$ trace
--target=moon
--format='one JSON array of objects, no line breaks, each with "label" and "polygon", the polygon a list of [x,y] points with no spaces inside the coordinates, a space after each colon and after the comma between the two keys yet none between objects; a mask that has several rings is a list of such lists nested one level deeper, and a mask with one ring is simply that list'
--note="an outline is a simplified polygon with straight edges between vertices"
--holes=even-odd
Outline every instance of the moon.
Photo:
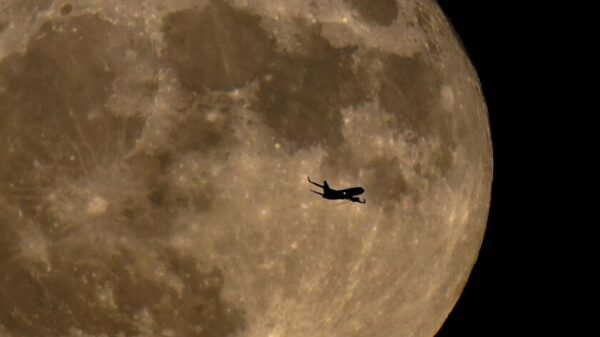
[{"label": "moon", "polygon": [[[476,259],[483,238],[488,213],[492,175],[492,154],[486,106],[475,70],[439,6],[432,0],[241,0],[99,1],[5,0],[0,3],[0,335],[4,337],[47,336],[89,337],[198,336],[278,337],[433,336],[458,299]],[[306,177],[328,181],[333,188],[364,187],[367,204],[325,200],[311,193]]]}]

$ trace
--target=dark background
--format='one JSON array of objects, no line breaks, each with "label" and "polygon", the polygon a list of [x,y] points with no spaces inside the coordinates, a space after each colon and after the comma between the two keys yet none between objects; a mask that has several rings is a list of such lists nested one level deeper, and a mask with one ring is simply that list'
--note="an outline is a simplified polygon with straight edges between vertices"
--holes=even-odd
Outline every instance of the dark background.
[{"label": "dark background", "polygon": [[[454,27],[479,75],[488,108],[494,155],[494,177],[488,225],[479,256],[461,297],[436,337],[544,336],[543,330],[552,331],[558,322],[542,313],[552,308],[556,290],[546,291],[549,282],[540,276],[552,260],[545,249],[552,222],[539,214],[551,214],[554,205],[547,203],[543,196],[549,186],[560,184],[559,176],[548,177],[553,165],[541,164],[553,148],[550,139],[557,139],[556,134],[550,135],[547,127],[553,120],[552,110],[553,92],[543,90],[543,83],[552,83],[556,67],[548,67],[550,52],[539,52],[546,48],[559,45],[560,39],[547,29],[545,7],[525,8],[523,2],[507,1],[480,1],[438,0],[439,4]],[[548,43],[548,36],[552,36],[553,44]]]}]

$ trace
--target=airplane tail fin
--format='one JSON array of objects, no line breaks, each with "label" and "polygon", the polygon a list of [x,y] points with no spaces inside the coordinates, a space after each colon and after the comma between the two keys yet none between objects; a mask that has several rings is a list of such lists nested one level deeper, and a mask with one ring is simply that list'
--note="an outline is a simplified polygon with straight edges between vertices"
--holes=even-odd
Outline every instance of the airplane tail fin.
[{"label": "airplane tail fin", "polygon": [[324,180],[324,184],[322,185],[324,185],[324,189],[329,189],[329,186],[326,180]]}]

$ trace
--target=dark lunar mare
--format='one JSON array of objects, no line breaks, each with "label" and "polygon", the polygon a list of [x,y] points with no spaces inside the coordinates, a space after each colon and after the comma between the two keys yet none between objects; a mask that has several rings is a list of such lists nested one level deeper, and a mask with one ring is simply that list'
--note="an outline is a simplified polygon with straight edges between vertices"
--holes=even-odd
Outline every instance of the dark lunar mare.
[{"label": "dark lunar mare", "polygon": [[[196,259],[167,248],[172,207],[182,198],[166,190],[174,199],[161,200],[160,193],[153,195],[152,187],[162,180],[172,162],[167,156],[137,156],[124,160],[141,134],[145,122],[139,113],[118,116],[104,107],[112,92],[112,84],[127,67],[125,50],[133,50],[139,55],[151,58],[153,53],[150,42],[121,26],[117,26],[94,15],[69,16],[44,23],[22,54],[11,53],[0,62],[0,327],[15,337],[41,337],[66,336],[79,331],[85,334],[117,336],[120,331],[127,336],[139,335],[147,328],[157,331],[171,331],[177,336],[219,337],[229,335],[245,326],[244,314],[220,297],[225,281],[219,269],[206,266]],[[43,198],[51,190],[76,192],[98,173],[112,170],[117,176],[131,174],[136,180],[132,186],[108,186],[119,181],[88,182],[116,190],[108,214],[98,219],[74,219],[72,223],[66,223],[49,210]],[[179,281],[180,289],[173,288],[165,279],[150,273],[145,266],[161,266],[166,274]],[[31,259],[29,241],[42,237],[43,252],[38,259]],[[205,143],[195,145],[184,138],[174,138],[171,142],[187,151]],[[148,83],[139,90],[140,95],[155,95],[156,83]],[[143,327],[144,316],[152,317],[153,327]],[[77,202],[78,194],[69,196]]]},{"label": "dark lunar mare", "polygon": [[351,8],[355,9],[361,18],[365,21],[370,24],[385,26],[391,25],[398,15],[398,8],[396,0],[344,0]]},{"label": "dark lunar mare", "polygon": [[[294,50],[287,50],[261,25],[260,17],[235,8],[222,1],[213,1],[203,10],[184,10],[170,14],[165,18],[163,27],[168,47],[167,58],[177,73],[182,84],[200,97],[245,86],[258,80],[258,90],[252,108],[272,130],[288,151],[292,152],[312,146],[320,146],[328,153],[322,168],[325,175],[357,175],[361,167],[376,167],[379,161],[398,162],[393,159],[376,158],[370,163],[361,162],[348,147],[342,133],[343,121],[341,111],[345,108],[356,108],[365,103],[377,101],[383,110],[392,114],[392,129],[407,132],[406,141],[415,145],[421,139],[439,139],[440,146],[431,152],[433,169],[411,168],[427,179],[434,181],[446,175],[452,168],[452,153],[456,147],[457,131],[461,121],[442,111],[440,91],[445,80],[439,65],[424,54],[405,56],[360,46],[335,47],[321,35],[323,27],[321,23],[311,23],[299,17],[289,22],[294,32]],[[388,25],[395,19],[398,9],[395,1],[378,1],[373,4],[367,1],[347,0],[349,4],[371,24]],[[199,151],[220,143],[228,132],[214,132],[209,125],[206,130],[198,133],[198,137],[208,137],[194,148]],[[405,191],[407,187],[400,167],[385,169],[392,182],[384,189]],[[372,196],[377,203],[394,202],[395,195],[383,191]],[[377,182],[366,182],[375,186]]]},{"label": "dark lunar mare", "polygon": [[[374,102],[391,115],[390,129],[405,132],[404,139],[414,146],[422,139],[439,139],[440,147],[429,153],[433,158],[432,166],[415,164],[414,172],[432,182],[445,177],[454,168],[452,154],[458,144],[470,144],[480,140],[473,130],[482,126],[467,121],[471,115],[444,112],[440,99],[441,86],[451,80],[429,54],[403,56],[362,46],[335,47],[322,36],[323,25],[298,18],[289,23],[296,33],[297,48],[289,51],[263,27],[260,16],[231,7],[226,1],[211,1],[207,8],[182,10],[166,15],[162,27],[166,44],[164,58],[155,62],[173,69],[184,91],[184,106],[174,107],[178,114],[165,146],[154,153],[124,159],[142,133],[145,121],[139,113],[118,116],[105,109],[114,81],[128,68],[126,50],[133,50],[145,57],[154,53],[150,41],[94,15],[74,15],[76,9],[63,11],[64,18],[48,21],[28,43],[24,54],[12,53],[0,62],[0,325],[14,336],[66,336],[75,328],[91,334],[142,334],[144,315],[153,317],[155,331],[170,330],[177,336],[223,337],[245,328],[244,314],[220,297],[225,281],[220,271],[166,247],[165,240],[172,233],[174,209],[209,210],[216,191],[211,185],[196,194],[178,190],[168,178],[179,159],[189,154],[214,155],[232,142],[236,120],[229,108],[237,103],[226,97],[233,90],[255,84],[257,90],[249,105],[290,153],[320,145],[327,155],[321,168],[325,176],[358,175],[359,170],[371,170],[375,178],[363,183],[368,187],[370,203],[381,205],[388,214],[407,196],[419,198],[419,187],[411,187],[402,173],[399,158],[378,157],[362,163],[348,147],[344,138],[342,109]],[[120,176],[133,173],[139,180],[111,201],[118,210],[107,220],[90,222],[102,230],[89,230],[86,223],[64,224],[64,230],[53,227],[57,219],[40,199],[50,188],[77,186],[94,172],[116,165]],[[365,23],[381,26],[392,25],[398,12],[396,1],[345,0]],[[22,253],[26,237],[35,237],[38,230],[47,240],[47,261],[33,261]],[[160,266],[182,286],[178,291],[164,279],[149,277],[144,265]],[[299,252],[298,258],[285,261],[290,283],[302,276],[295,273],[294,261],[304,257]],[[152,97],[156,95],[157,83],[149,80],[138,93]],[[215,122],[207,122],[207,112],[216,108],[223,117]],[[431,18],[419,16],[419,24],[431,27]],[[477,153],[480,147],[469,145],[469,151]],[[379,184],[376,177],[385,177],[386,184]],[[99,293],[109,297],[99,301]]]}]

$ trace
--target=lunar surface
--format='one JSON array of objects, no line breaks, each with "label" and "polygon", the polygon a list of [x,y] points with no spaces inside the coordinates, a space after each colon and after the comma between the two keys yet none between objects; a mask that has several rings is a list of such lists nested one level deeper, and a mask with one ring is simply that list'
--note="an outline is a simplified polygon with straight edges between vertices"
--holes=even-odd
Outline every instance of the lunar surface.
[{"label": "lunar surface", "polygon": [[[487,114],[476,73],[438,5],[431,0],[168,0],[129,1],[111,0],[0,0],[0,337],[154,337],[158,336],[317,337],[422,337],[435,334],[458,299],[477,256],[484,233],[490,199],[492,160]],[[337,188],[363,186],[367,204],[325,200],[310,192],[307,176]]]}]

